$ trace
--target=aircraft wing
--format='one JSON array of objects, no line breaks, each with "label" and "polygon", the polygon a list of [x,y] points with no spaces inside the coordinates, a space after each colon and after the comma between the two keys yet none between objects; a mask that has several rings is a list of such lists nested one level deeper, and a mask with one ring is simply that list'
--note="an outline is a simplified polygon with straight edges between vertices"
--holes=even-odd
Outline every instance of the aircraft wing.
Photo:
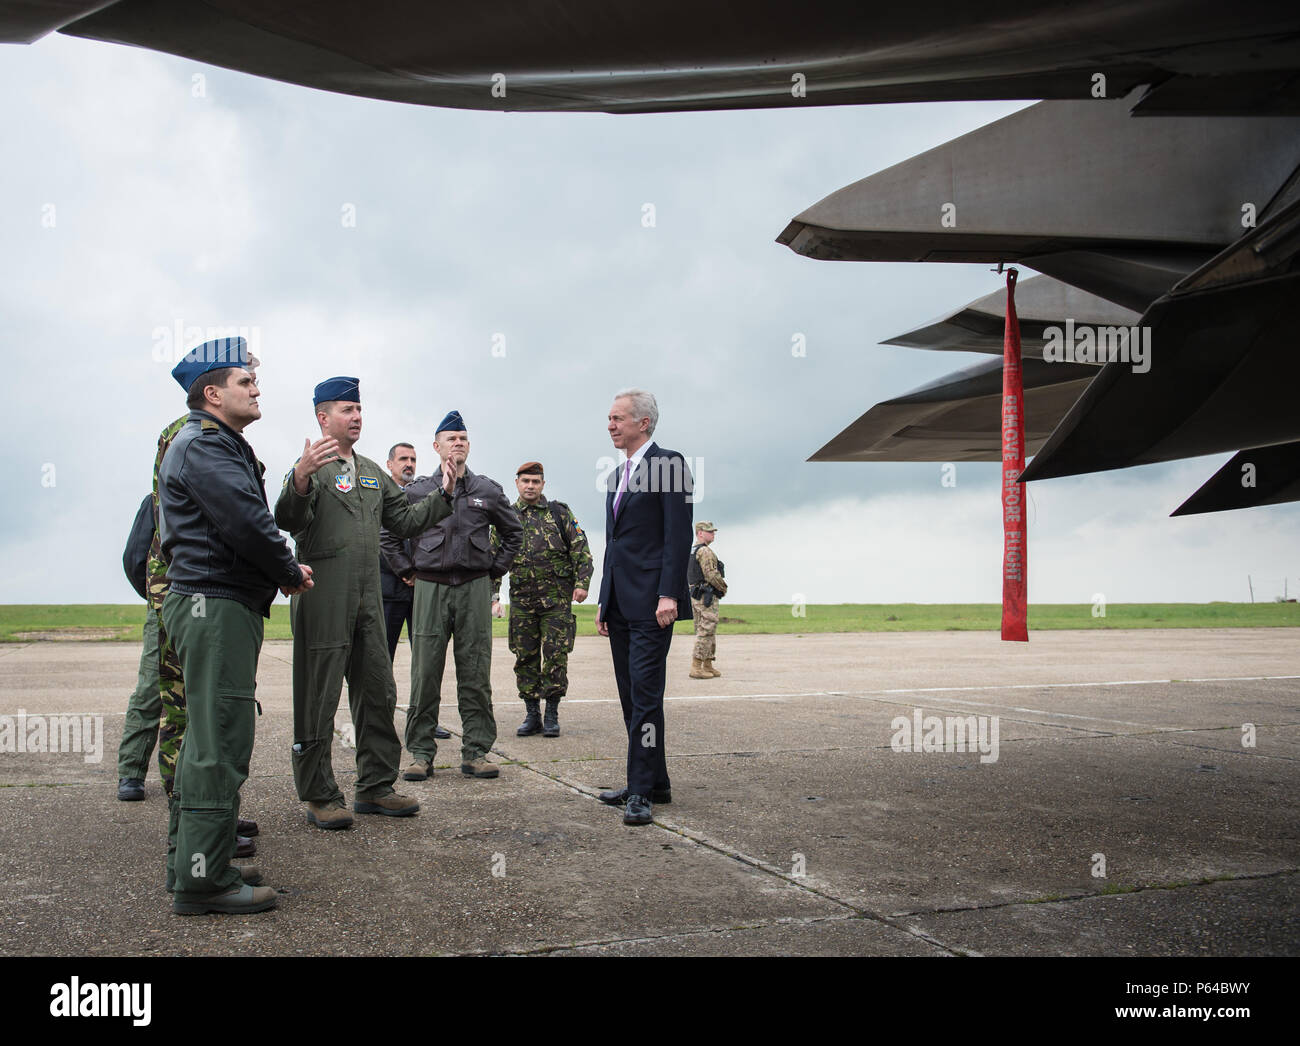
[{"label": "aircraft wing", "polygon": [[[875,406],[810,457],[808,461],[1001,461],[1002,360],[987,360]],[[1096,367],[1071,363],[1050,364],[1036,358],[1023,359],[1026,451],[1034,452],[1099,372]]]},{"label": "aircraft wing", "polygon": [[1122,96],[1140,84],[1152,86],[1136,113],[1300,113],[1300,89],[1293,75],[1300,52],[1300,17],[1293,0],[1258,0],[1248,6],[1207,4],[1197,0],[1146,0],[1141,4],[1078,0],[1008,8],[946,0],[897,5],[793,5],[784,0],[751,0],[743,5],[674,0],[625,5],[604,0],[497,0],[483,4],[393,0],[364,4],[349,0],[119,0],[112,2],[0,0],[0,42],[30,43],[50,31],[156,50],[243,72],[329,91],[418,104],[490,110],[648,112],[979,99],[1081,99]]},{"label": "aircraft wing", "polygon": [[1296,200],[1242,237],[1155,302],[1141,320],[1150,330],[1150,371],[1141,374],[1124,361],[1109,362],[1021,475],[1029,481],[1300,441],[1300,411],[1296,407],[1296,390],[1300,385],[1300,354],[1297,350],[1293,310],[1300,295],[1300,200]]},{"label": "aircraft wing", "polygon": [[[1068,318],[1078,324],[1102,326],[1131,326],[1139,322],[1140,314],[1047,276],[1036,276],[1019,280],[1015,291],[1023,357],[1042,359],[1045,332],[1052,327],[1062,328]],[[949,351],[978,352],[1002,355],[1005,326],[1006,291],[1004,287],[916,329],[886,340],[882,344],[901,347]]]},{"label": "aircraft wing", "polygon": [[1196,514],[1300,501],[1300,441],[1240,451],[1171,515],[1175,516]]}]

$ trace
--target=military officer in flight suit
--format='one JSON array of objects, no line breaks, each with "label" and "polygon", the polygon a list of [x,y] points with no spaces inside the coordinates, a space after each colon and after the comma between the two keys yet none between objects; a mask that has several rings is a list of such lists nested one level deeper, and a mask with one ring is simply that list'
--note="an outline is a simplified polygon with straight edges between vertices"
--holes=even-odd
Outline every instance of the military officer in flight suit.
[{"label": "military officer in flight suit", "polygon": [[[286,478],[274,512],[277,525],[291,532],[299,552],[318,565],[311,600],[292,599],[294,740],[292,761],[299,798],[308,804],[307,820],[321,829],[342,829],[353,824],[343,795],[334,778],[331,761],[334,718],[346,679],[356,740],[357,777],[354,812],[406,817],[419,811],[418,803],[393,791],[401,750],[394,726],[396,690],[388,652],[378,564],[380,527],[402,536],[418,535],[451,513],[450,496],[442,489],[413,504],[379,464],[352,451],[362,429],[358,378],[336,376],[316,386],[313,402],[323,438],[305,445],[302,456]],[[454,489],[455,471],[444,469],[445,487]]]}]

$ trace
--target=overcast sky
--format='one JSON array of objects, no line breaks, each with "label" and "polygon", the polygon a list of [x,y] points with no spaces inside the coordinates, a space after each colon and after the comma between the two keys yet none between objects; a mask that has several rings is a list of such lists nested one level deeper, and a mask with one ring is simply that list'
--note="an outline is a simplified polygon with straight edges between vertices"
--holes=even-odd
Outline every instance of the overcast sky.
[{"label": "overcast sky", "polygon": [[[790,218],[836,189],[1022,107],[1020,103],[975,103],[640,116],[505,114],[431,109],[334,95],[246,76],[159,54],[53,35],[29,47],[0,45],[0,141],[0,328],[10,380],[11,476],[0,512],[0,602],[136,602],[119,565],[125,536],[149,481],[158,430],[185,409],[170,366],[212,327],[246,327],[262,360],[263,418],[244,433],[267,466],[271,499],[307,436],[316,437],[310,391],[325,376],[360,376],[365,425],[359,452],[381,461],[395,440],[414,442],[427,473],[434,425],[450,408],[462,411],[471,439],[470,467],[513,489],[514,468],[532,458],[546,464],[548,494],[570,503],[601,553],[604,503],[596,482],[613,451],[603,426],[614,391],[635,384],[657,393],[662,414],[655,441],[685,454],[700,476],[696,518],[716,521],[734,602],[996,602],[1001,598],[998,466],[962,463],[948,488],[936,464],[808,464],[804,459],[867,409],[973,360],[877,345],[1002,285],[986,266],[814,263],[773,242]],[[1170,520],[1167,514],[1228,459],[1227,455],[1031,486],[1030,600],[1038,602],[1246,600],[1248,574],[1260,599],[1296,589],[1297,505]],[[806,357],[791,355],[794,335],[806,337]]]}]

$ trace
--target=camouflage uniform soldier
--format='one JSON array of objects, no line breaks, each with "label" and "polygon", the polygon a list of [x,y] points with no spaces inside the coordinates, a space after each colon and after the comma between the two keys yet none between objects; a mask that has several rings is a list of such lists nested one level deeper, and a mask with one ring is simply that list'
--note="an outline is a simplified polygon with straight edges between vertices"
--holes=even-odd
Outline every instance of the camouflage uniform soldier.
[{"label": "camouflage uniform soldier", "polygon": [[[138,665],[137,684],[129,700],[118,750],[118,779],[117,796],[120,801],[137,801],[145,799],[144,782],[156,744],[161,707],[158,680],[158,625],[156,612],[151,607],[147,612],[142,634],[142,651]],[[154,530],[152,492],[145,496],[133,521],[123,555],[124,572],[135,591],[147,605],[149,601],[147,584],[149,549]]]},{"label": "camouflage uniform soldier", "polygon": [[710,547],[715,537],[717,528],[709,521],[696,525],[696,542],[688,568],[688,579],[694,615],[696,640],[694,646],[690,678],[705,679],[721,676],[721,672],[712,666],[716,645],[716,631],[719,620],[718,603],[727,590],[723,566]]},{"label": "camouflage uniform soldier", "polygon": [[[526,705],[526,716],[516,736],[528,736],[540,732],[546,737],[559,737],[558,704],[567,691],[567,656],[574,646],[577,620],[570,608],[571,601],[584,602],[594,567],[585,534],[566,505],[543,498],[544,476],[542,464],[534,461],[520,466],[515,477],[520,497],[513,506],[523,523],[523,545],[511,565],[509,648],[516,656],[515,671],[519,695]],[[500,579],[493,582],[493,614],[499,613]],[[500,546],[499,531],[493,531],[493,552]],[[540,714],[540,700],[546,699],[545,721]]]},{"label": "camouflage uniform soldier", "polygon": [[149,609],[156,615],[158,630],[158,677],[162,711],[158,734],[158,758],[160,774],[166,794],[170,797],[173,792],[177,757],[186,726],[186,708],[183,676],[174,645],[167,635],[162,616],[162,604],[169,590],[166,563],[163,559],[158,524],[159,501],[158,478],[163,458],[174,439],[188,420],[188,413],[169,424],[160,434],[153,472],[153,501],[154,531],[148,559],[148,593]]}]

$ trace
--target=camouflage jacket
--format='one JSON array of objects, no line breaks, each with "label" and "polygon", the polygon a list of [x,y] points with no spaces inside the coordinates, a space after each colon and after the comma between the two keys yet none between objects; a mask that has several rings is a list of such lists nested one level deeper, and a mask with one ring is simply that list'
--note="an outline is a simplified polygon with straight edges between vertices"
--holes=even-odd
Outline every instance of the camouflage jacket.
[{"label": "camouflage jacket", "polygon": [[[511,603],[534,608],[547,608],[570,605],[574,588],[588,588],[594,568],[586,536],[568,506],[560,502],[553,503],[568,532],[569,550],[565,549],[565,540],[551,515],[550,502],[543,496],[531,507],[520,498],[513,505],[523,525],[522,546],[509,567]],[[493,582],[493,600],[500,599],[500,580]],[[500,541],[495,531],[492,538],[494,552]]]},{"label": "camouflage jacket", "polygon": [[188,411],[163,429],[159,437],[152,477],[152,509],[154,529],[147,565],[148,600],[150,608],[159,613],[168,590],[167,565],[162,554],[159,527],[159,491],[158,482],[159,472],[165,453],[190,416]]},{"label": "camouflage jacket", "polygon": [[727,584],[719,569],[719,563],[716,555],[710,546],[701,544],[697,548],[695,555],[705,581],[714,589],[716,594],[720,597],[726,594]]}]

